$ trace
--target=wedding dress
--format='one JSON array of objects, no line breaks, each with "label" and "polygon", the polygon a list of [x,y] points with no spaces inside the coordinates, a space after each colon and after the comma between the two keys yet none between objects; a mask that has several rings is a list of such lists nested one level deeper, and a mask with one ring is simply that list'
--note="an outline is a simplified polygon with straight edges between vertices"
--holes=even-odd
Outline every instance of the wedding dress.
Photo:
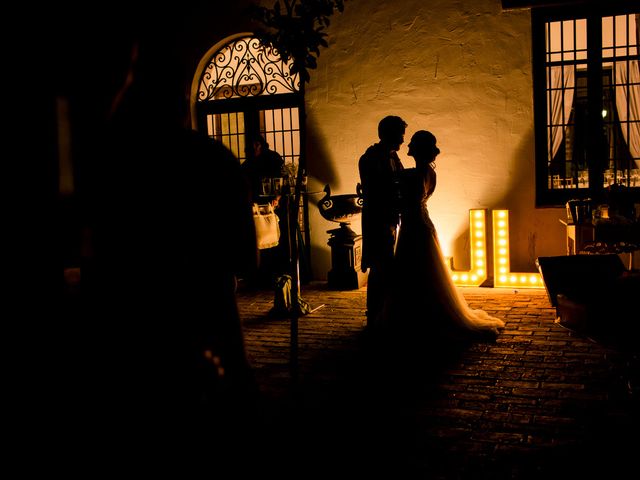
[{"label": "wedding dress", "polygon": [[426,168],[409,168],[400,172],[400,197],[401,224],[396,249],[390,291],[378,322],[382,332],[399,335],[408,339],[420,334],[426,334],[435,339],[441,336],[448,339],[469,338],[478,333],[496,335],[505,322],[481,310],[471,309],[452,280],[441,251],[436,230],[428,214],[427,201],[434,191],[436,183],[435,170],[430,166]]}]

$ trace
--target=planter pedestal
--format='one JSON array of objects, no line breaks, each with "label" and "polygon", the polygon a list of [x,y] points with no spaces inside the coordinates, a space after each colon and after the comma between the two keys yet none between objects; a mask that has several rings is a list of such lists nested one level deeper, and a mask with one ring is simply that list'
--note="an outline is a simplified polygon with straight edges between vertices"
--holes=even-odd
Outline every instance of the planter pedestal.
[{"label": "planter pedestal", "polygon": [[362,236],[357,234],[345,223],[341,223],[339,228],[326,231],[331,235],[327,244],[331,247],[331,262],[332,267],[328,274],[328,284],[330,288],[340,290],[358,289],[366,285],[367,274],[362,272],[361,267],[362,245]]}]

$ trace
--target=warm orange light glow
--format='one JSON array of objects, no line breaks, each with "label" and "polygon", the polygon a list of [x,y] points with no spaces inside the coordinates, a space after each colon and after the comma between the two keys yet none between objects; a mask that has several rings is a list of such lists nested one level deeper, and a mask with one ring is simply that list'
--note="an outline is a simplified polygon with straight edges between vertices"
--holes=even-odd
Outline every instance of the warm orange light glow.
[{"label": "warm orange light glow", "polygon": [[447,257],[447,264],[451,271],[451,276],[455,285],[462,286],[480,286],[487,278],[485,267],[487,263],[487,259],[486,254],[487,250],[486,239],[486,209],[473,209],[469,211],[469,220],[470,238],[475,239],[471,244],[470,261],[471,267],[469,271],[455,271],[452,266],[451,259]]},{"label": "warm orange light glow", "polygon": [[493,217],[494,272],[494,287],[523,288],[543,288],[542,276],[538,273],[516,273],[510,271],[509,232],[509,214],[508,210],[493,210]]},{"label": "warm orange light glow", "polygon": [[[538,273],[510,272],[509,223],[509,210],[494,210],[492,214],[493,228],[493,244],[494,256],[493,260],[494,276],[494,287],[519,288],[543,288],[542,276]],[[470,260],[472,268],[468,271],[457,271],[453,269],[452,260],[449,256],[446,261],[451,273],[451,278],[456,286],[480,286],[487,278],[485,267],[487,263],[486,224],[486,209],[471,209],[469,220],[470,237],[475,239],[471,244]]]}]

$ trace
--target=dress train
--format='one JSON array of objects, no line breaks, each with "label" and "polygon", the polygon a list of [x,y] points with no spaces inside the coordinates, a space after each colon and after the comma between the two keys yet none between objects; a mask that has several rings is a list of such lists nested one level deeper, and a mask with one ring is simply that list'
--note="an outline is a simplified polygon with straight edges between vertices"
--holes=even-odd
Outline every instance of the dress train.
[{"label": "dress train", "polygon": [[410,339],[415,335],[443,336],[447,338],[467,338],[482,335],[496,336],[504,325],[504,321],[479,309],[471,309],[452,279],[443,257],[435,229],[427,209],[427,200],[435,188],[435,172],[431,169],[424,173],[415,169],[406,169],[401,184],[402,190],[401,223],[390,286],[383,310],[377,322],[376,330]]}]

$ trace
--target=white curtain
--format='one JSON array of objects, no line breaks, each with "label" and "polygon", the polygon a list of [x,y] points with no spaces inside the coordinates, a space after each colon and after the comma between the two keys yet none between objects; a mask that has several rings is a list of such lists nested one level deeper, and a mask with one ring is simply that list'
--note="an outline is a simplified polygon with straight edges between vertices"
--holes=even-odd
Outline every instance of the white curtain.
[{"label": "white curtain", "polygon": [[573,103],[575,79],[575,71],[573,66],[554,66],[550,68],[550,88],[548,98],[548,112],[551,128],[550,135],[547,136],[548,150],[550,156],[549,161],[553,160],[563,140],[564,134],[563,128],[568,123]]},{"label": "white curtain", "polygon": [[640,169],[640,70],[638,60],[626,62],[615,62],[616,106],[624,138],[629,148],[631,154],[635,159],[636,167]]}]

